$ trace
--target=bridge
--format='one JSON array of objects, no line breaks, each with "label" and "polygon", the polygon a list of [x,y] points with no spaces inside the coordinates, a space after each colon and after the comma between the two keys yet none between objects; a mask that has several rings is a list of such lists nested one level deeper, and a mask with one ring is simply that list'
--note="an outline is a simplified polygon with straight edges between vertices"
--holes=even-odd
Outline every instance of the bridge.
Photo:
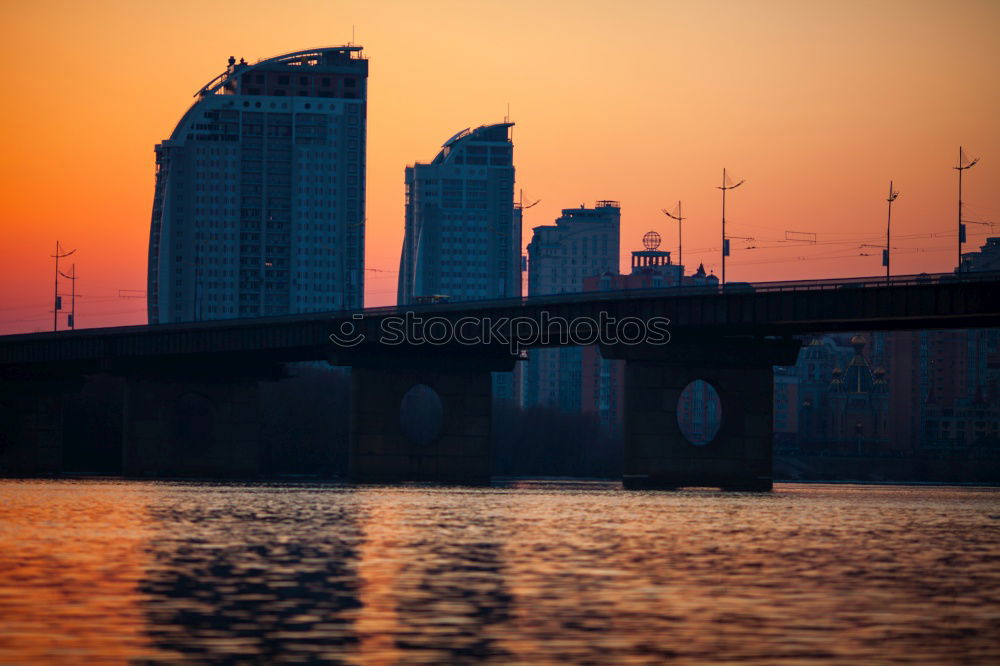
[{"label": "bridge", "polygon": [[[260,466],[258,382],[279,378],[283,362],[322,361],[352,368],[349,476],[359,482],[431,481],[486,484],[490,477],[491,371],[510,371],[527,347],[598,343],[604,357],[625,360],[625,484],[629,487],[670,487],[694,485],[765,489],[771,486],[772,366],[794,364],[801,334],[840,331],[974,328],[1000,326],[1000,272],[765,283],[731,283],[723,287],[601,291],[507,300],[376,308],[357,311],[0,336],[0,473],[16,475],[56,474],[60,471],[63,439],[62,403],[88,376],[107,375],[122,379],[122,471],[129,476],[158,476],[171,468],[179,446],[192,395],[214,443],[206,457],[211,475],[253,477],[267,473]],[[709,381],[721,396],[723,419],[717,436],[708,446],[690,446],[676,423],[679,393],[694,378]],[[400,407],[416,386],[430,387],[440,411],[432,432],[413,432],[400,417]]]}]

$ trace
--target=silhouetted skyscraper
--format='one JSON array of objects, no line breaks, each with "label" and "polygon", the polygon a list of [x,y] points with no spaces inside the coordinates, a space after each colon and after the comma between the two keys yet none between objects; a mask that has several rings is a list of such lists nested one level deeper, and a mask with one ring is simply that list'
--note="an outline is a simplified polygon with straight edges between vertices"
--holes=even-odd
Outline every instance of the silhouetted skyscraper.
[{"label": "silhouetted skyscraper", "polygon": [[250,64],[230,58],[227,69],[198,91],[196,103],[185,113],[169,138],[156,146],[156,179],[150,236],[148,272],[148,311],[150,323],[257,316],[363,307],[364,267],[366,114],[368,64],[357,45],[294,52]]},{"label": "silhouetted skyscraper", "polygon": [[620,207],[617,201],[598,201],[594,208],[581,207],[563,210],[555,225],[540,226],[533,228],[533,237],[528,246],[529,276],[528,292],[530,296],[583,291],[583,278],[610,272],[617,274],[619,270],[620,224]]},{"label": "silhouetted skyscraper", "polygon": [[505,122],[462,131],[448,140],[430,164],[417,163],[405,170],[406,194],[405,234],[400,262],[397,302],[402,305],[445,296],[450,300],[473,300],[521,296],[520,262],[521,242],[520,216],[514,214],[514,172],[509,128],[514,124]]},{"label": "silhouetted skyscraper", "polygon": [[[538,226],[533,229],[533,237],[528,246],[529,274],[528,296],[584,291],[584,278],[609,273],[617,275],[619,264],[620,230],[620,207],[617,201],[598,201],[594,208],[581,207],[563,210],[555,225]],[[524,385],[523,398],[525,406],[551,406],[566,412],[577,412],[581,410],[582,364],[584,349],[577,347],[530,350],[528,363],[524,370]]]}]

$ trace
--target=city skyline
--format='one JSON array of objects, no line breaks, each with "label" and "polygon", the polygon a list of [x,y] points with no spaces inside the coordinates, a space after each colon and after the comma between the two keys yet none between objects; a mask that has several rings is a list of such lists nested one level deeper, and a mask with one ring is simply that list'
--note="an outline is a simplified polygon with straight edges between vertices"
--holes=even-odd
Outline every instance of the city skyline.
[{"label": "city skyline", "polygon": [[[457,127],[497,122],[511,109],[519,189],[542,203],[525,214],[523,243],[533,227],[551,223],[565,205],[607,197],[622,201],[622,255],[638,247],[643,232],[659,230],[666,250],[676,248],[675,228],[658,211],[680,198],[685,202],[685,264],[719,272],[719,172],[723,167],[748,182],[727,201],[727,233],[757,240],[733,241],[726,276],[732,281],[880,274],[880,251],[858,247],[883,239],[885,181],[892,179],[902,194],[893,209],[894,274],[953,270],[957,185],[953,169],[958,144],[983,161],[965,175],[966,219],[997,222],[1000,217],[998,178],[1000,88],[995,73],[1000,47],[989,37],[1000,21],[996,5],[970,2],[838,6],[837,13],[787,3],[698,5],[634,3],[623,12],[602,5],[553,3],[534,9],[515,3],[499,26],[477,20],[473,12],[440,11],[461,5],[392,5],[392,12],[341,4],[307,3],[287,11],[253,4],[226,35],[193,19],[203,5],[138,11],[121,2],[85,9],[49,4],[7,10],[14,38],[4,46],[7,80],[20,93],[5,110],[0,212],[4,227],[1,332],[46,330],[51,320],[51,248],[57,239],[77,251],[79,327],[145,322],[145,303],[118,298],[118,290],[142,289],[145,280],[152,177],[151,149],[186,108],[193,81],[207,80],[229,54],[250,61],[306,47],[347,43],[354,37],[373,61],[369,116],[367,305],[393,303],[405,208],[399,170]],[[989,233],[987,226],[970,224],[966,251],[976,251]],[[817,246],[785,242],[784,230],[817,233]],[[27,47],[49,56],[22,65]],[[447,46],[430,43],[430,31],[451,36]],[[557,18],[567,38],[547,29]],[[148,45],[183,43],[183,51]]]}]

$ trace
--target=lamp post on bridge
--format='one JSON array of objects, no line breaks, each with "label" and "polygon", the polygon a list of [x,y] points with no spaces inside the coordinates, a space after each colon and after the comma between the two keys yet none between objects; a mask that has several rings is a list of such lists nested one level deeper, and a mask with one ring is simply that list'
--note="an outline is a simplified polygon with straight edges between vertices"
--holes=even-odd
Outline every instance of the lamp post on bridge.
[{"label": "lamp post on bridge", "polygon": [[893,182],[890,180],[889,194],[887,199],[888,205],[888,212],[886,238],[886,246],[884,253],[883,262],[886,268],[886,282],[889,283],[890,279],[890,261],[891,249],[890,240],[891,214],[892,204],[898,196],[900,192],[893,190]]},{"label": "lamp post on bridge", "polygon": [[717,188],[722,190],[722,278],[721,283],[724,287],[726,279],[725,274],[726,258],[729,253],[729,244],[726,236],[725,225],[726,218],[725,217],[726,191],[737,188],[746,181],[742,179],[734,185],[730,179],[729,180],[725,167],[723,173],[722,186]]},{"label": "lamp post on bridge", "polygon": [[68,274],[62,271],[58,271],[61,276],[67,279],[71,280],[72,289],[71,290],[71,306],[70,313],[67,318],[67,327],[72,330],[75,330],[75,282],[77,278],[75,270],[75,262],[71,267],[71,272]]},{"label": "lamp post on bridge", "polygon": [[680,287],[682,282],[683,274],[682,243],[682,221],[685,219],[682,215],[681,201],[679,200],[676,207],[677,213],[676,215],[666,209],[661,209],[664,214],[669,217],[678,221],[678,257],[677,261],[678,269],[678,277],[677,286]]},{"label": "lamp post on bridge", "polygon": [[965,227],[962,218],[962,177],[963,171],[971,168],[979,161],[978,157],[971,160],[966,156],[962,147],[960,146],[958,166],[952,167],[958,171],[958,224],[957,263],[956,272],[961,272],[961,253],[962,245],[965,239]]},{"label": "lamp post on bridge", "polygon": [[[57,241],[54,255],[51,257],[55,258],[55,274],[54,297],[53,324],[53,331],[58,331],[58,312],[61,308],[61,299],[59,295],[59,259],[67,257],[75,253],[76,249],[63,253],[59,240]],[[75,267],[74,272],[75,275]]]}]

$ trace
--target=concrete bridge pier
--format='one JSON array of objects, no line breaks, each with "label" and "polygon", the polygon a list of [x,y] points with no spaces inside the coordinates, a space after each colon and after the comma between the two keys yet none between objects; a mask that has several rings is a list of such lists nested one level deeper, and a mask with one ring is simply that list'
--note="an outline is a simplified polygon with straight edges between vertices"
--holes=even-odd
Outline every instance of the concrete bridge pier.
[{"label": "concrete bridge pier", "polygon": [[261,472],[260,404],[257,378],[244,376],[203,375],[127,376],[124,383],[122,473],[127,476],[158,476],[236,478],[257,477]]},{"label": "concrete bridge pier", "polygon": [[[602,350],[607,357],[625,359],[624,487],[631,488],[669,489],[685,486],[709,486],[735,490],[770,490],[772,485],[773,387],[773,365],[794,365],[800,344],[797,340],[717,338],[688,344],[672,342],[663,346],[617,346]],[[685,388],[698,378],[707,382],[718,392],[721,405],[721,422],[716,436],[706,444],[696,446],[684,436],[678,421],[679,401]]]},{"label": "concrete bridge pier", "polygon": [[468,355],[439,353],[421,348],[410,353],[358,355],[343,359],[331,359],[331,364],[351,364],[351,414],[348,465],[350,480],[366,483],[389,483],[420,481],[477,485],[490,483],[491,473],[491,434],[492,418],[491,371],[510,371],[515,361],[506,350]]},{"label": "concrete bridge pier", "polygon": [[43,377],[4,380],[0,382],[0,474],[16,476],[51,475],[59,474],[63,470],[65,429],[64,418],[66,397],[78,391],[82,378],[55,378]]}]

